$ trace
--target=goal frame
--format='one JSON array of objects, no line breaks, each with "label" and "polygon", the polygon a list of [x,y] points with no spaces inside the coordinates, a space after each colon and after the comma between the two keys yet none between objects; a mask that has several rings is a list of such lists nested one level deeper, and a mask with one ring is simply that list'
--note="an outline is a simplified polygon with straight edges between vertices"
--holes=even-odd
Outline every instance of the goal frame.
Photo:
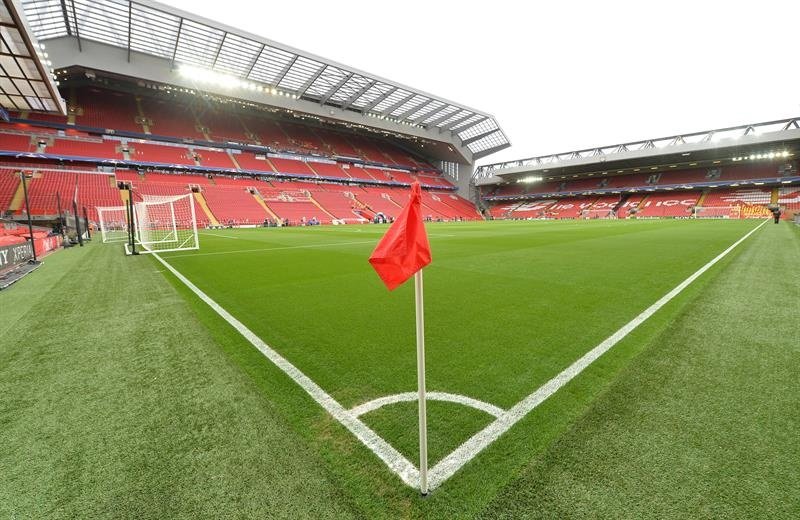
[{"label": "goal frame", "polygon": [[[101,241],[104,243],[113,243],[128,242],[130,237],[130,224],[127,206],[107,206],[103,207],[96,207],[98,218],[98,222],[101,235]],[[112,220],[106,216],[113,212],[118,214],[116,219]],[[117,223],[123,224],[124,228],[120,230],[113,229]],[[122,233],[122,236],[117,236],[117,233]]]},{"label": "goal frame", "polygon": [[580,219],[587,220],[611,220],[619,218],[617,214],[613,209],[609,208],[604,208],[602,209],[590,209],[582,210],[580,214]]},{"label": "goal frame", "polygon": [[[133,202],[129,211],[129,229],[133,230],[132,234],[133,244],[130,240],[125,246],[126,255],[132,254],[147,253],[151,254],[200,249],[194,200],[192,193],[186,194],[169,196],[147,195],[142,195],[142,200]],[[149,207],[168,205],[170,218],[165,229],[153,229],[150,219]],[[174,204],[184,200],[189,204],[190,227],[186,229],[179,228]],[[180,231],[189,231],[185,237],[180,235]],[[160,237],[155,231],[163,233]]]},{"label": "goal frame", "polygon": [[[734,204],[727,206],[695,206],[692,210],[692,218],[697,219],[741,219],[741,206]],[[724,215],[723,213],[712,215],[702,216],[698,216],[698,210],[711,210],[728,211]]]}]

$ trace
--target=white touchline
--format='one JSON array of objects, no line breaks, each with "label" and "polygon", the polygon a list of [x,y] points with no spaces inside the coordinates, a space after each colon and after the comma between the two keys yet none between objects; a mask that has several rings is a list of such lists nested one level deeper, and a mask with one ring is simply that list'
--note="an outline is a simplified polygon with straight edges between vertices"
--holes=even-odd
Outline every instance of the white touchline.
[{"label": "white touchline", "polygon": [[414,487],[418,484],[418,471],[414,465],[393,447],[345,408],[296,367],[275,351],[243,324],[229,313],[157,254],[152,255],[203,301],[243,336],[266,357],[294,381],[337,420],[349,430],[368,448],[374,453],[395,473],[408,485]]},{"label": "white touchline", "polygon": [[770,220],[765,220],[685,280],[640,314],[586,354],[531,394],[526,397],[499,417],[492,423],[469,439],[434,466],[429,473],[429,487],[435,489],[484,449],[540,404],[580,373],[587,367],[684,290],[688,286],[750,236]]},{"label": "white touchline", "polygon": [[[498,418],[485,428],[474,435],[432,468],[429,474],[429,486],[431,490],[437,488],[468,462],[539,405],[679,294],[688,286],[770,220],[765,220],[605,340],[541,387],[508,410],[504,410],[491,404],[464,396],[440,392],[429,393],[431,399],[453,402],[479,409]],[[359,416],[389,404],[416,399],[417,393],[410,392],[379,398],[357,406],[348,411],[307,376],[273,349],[157,254],[152,254],[156,259],[203,301],[234,328],[275,365],[285,373],[384,462],[407,486],[418,487],[419,471],[409,460],[360,420]],[[246,252],[344,245],[339,243],[302,246],[296,246],[240,251]],[[343,243],[345,244],[374,243],[374,241]],[[223,254],[227,252],[206,253],[206,255]],[[203,254],[172,256],[198,256]]]}]

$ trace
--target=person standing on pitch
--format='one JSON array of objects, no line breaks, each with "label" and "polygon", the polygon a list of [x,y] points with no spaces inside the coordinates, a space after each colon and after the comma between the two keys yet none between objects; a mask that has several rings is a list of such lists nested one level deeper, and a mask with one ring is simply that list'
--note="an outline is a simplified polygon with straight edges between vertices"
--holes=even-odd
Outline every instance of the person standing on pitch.
[{"label": "person standing on pitch", "polygon": [[777,224],[779,223],[782,213],[780,207],[776,207],[776,208],[772,210],[774,219],[774,223]]}]

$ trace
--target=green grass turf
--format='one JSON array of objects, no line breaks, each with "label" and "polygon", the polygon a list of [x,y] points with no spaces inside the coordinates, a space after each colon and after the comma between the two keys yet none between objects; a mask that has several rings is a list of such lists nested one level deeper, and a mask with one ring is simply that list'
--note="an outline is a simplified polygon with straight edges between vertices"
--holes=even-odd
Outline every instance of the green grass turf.
[{"label": "green grass turf", "polygon": [[[510,407],[632,318],[754,226],[753,222],[628,221],[624,222],[506,223],[442,225],[429,227],[435,262],[425,271],[429,389],[465,394],[504,407]],[[412,288],[407,286],[388,294],[365,260],[384,228],[367,227],[253,230],[228,235],[238,239],[202,236],[202,252],[166,255],[168,261],[346,406],[416,388]],[[570,423],[639,348],[642,338],[664,326],[678,305],[668,306],[629,342],[622,344],[552,402],[537,410],[434,494],[423,507],[424,511],[450,514],[477,508],[507,482],[515,470]],[[336,425],[325,428],[326,452],[363,507],[376,506],[376,496],[404,507],[419,508],[414,491],[406,488],[375,459],[365,465],[359,445],[352,448],[350,436]],[[433,462],[491,420],[468,409],[458,420],[449,404],[431,408],[430,443]],[[363,417],[369,425],[415,462],[417,455],[413,407],[400,405]],[[341,467],[336,442],[344,442],[357,453]],[[298,430],[312,431],[319,417],[299,417]],[[263,379],[266,362],[251,360],[251,375]],[[288,417],[296,417],[296,403],[285,407]],[[382,494],[369,489],[378,481]]]},{"label": "green grass turf", "polygon": [[800,234],[797,227],[785,223],[778,226],[768,224],[732,265],[633,362],[618,380],[567,433],[549,448],[546,455],[527,466],[518,480],[502,492],[484,512],[486,518],[800,518],[800,394],[796,386],[800,376],[800,337],[797,315],[800,298]]},{"label": "green grass turf", "polygon": [[[528,512],[524,504],[537,504],[525,491],[535,462],[549,458],[551,449],[619,378],[631,377],[630,361],[650,355],[670,323],[695,309],[692,302],[752,246],[747,242],[636,331],[513,428],[424,501],[268,361],[170,275],[165,285],[152,258],[122,258],[117,250],[95,245],[70,267],[71,282],[57,282],[51,292],[61,295],[61,305],[42,301],[40,308],[17,311],[21,296],[1,309],[26,331],[37,331],[46,316],[78,296],[92,299],[92,327],[63,332],[44,349],[59,352],[44,364],[26,363],[31,381],[66,364],[62,379],[97,386],[91,406],[103,413],[93,425],[103,444],[81,439],[76,458],[62,447],[39,443],[37,456],[105,485],[81,482],[70,487],[68,478],[46,478],[49,487],[36,486],[36,471],[23,465],[26,456],[4,451],[0,464],[16,468],[10,484],[0,481],[16,511],[27,511],[40,495],[78,516],[91,496],[107,501],[135,490],[140,500],[118,516],[223,515],[241,501],[244,514],[293,517],[355,514],[370,517],[465,517],[500,514],[520,496],[519,516]],[[429,389],[468,395],[509,408],[606,337],[756,225],[752,222],[686,221],[502,222],[429,226],[435,262],[425,272]],[[202,232],[200,252],[165,254],[168,261],[346,406],[416,388],[412,287],[387,293],[365,260],[386,227],[342,227]],[[103,394],[131,386],[110,376],[100,345],[84,345],[96,326],[104,342],[125,347],[122,337],[148,335],[148,349],[162,349],[161,356],[123,348],[132,375],[155,370],[173,393],[157,392],[165,411],[151,409],[153,398],[128,391],[126,403],[103,402]],[[192,404],[202,408],[204,426],[222,446],[212,463],[227,467],[206,497],[205,480],[184,474],[208,469],[193,459],[172,467],[172,450],[195,451],[198,441],[168,419],[187,405],[182,388],[188,379]],[[430,403],[430,444],[433,463],[491,420],[487,414],[447,403]],[[416,417],[413,402],[387,407],[362,417],[372,427],[416,463]],[[130,472],[107,461],[130,458],[128,443],[117,440],[115,424],[131,420],[127,406],[136,410],[138,420],[157,421],[164,429],[150,445],[150,464]],[[3,413],[4,424],[42,425],[44,415],[19,407]],[[0,368],[0,384],[22,396],[30,392],[52,400],[50,386],[12,388],[16,374]],[[130,303],[119,295],[126,289],[136,297],[131,326],[100,312],[111,304],[123,315]],[[87,408],[86,397],[69,392],[55,400],[58,407]],[[55,276],[50,261],[18,294],[51,285],[33,281]],[[77,418],[64,430],[67,439],[94,431]],[[15,446],[27,446],[32,441],[3,426]],[[198,394],[196,378],[225,382]],[[23,348],[2,338],[0,357]],[[104,463],[84,468],[81,460],[98,456]],[[164,497],[166,482],[173,482],[172,492],[187,499]],[[236,403],[235,420],[227,420],[227,401]],[[198,411],[188,406],[185,421],[193,421]],[[254,479],[265,467],[280,472]],[[225,455],[236,454],[239,475]],[[247,501],[262,490],[263,501]],[[62,486],[70,492],[57,499]]]},{"label": "green grass turf", "polygon": [[41,269],[0,294],[0,463],[0,518],[208,518],[268,516],[287,518],[352,518],[350,502],[320,467],[318,456],[295,434],[243,374],[227,362],[216,343],[150,261],[128,261],[120,256],[121,249],[94,244],[52,254]]}]

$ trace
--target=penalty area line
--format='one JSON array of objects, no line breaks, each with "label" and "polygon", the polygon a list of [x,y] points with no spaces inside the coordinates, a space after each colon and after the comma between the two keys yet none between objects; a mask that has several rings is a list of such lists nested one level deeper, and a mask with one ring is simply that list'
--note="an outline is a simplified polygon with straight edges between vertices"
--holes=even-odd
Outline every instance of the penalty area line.
[{"label": "penalty area line", "polygon": [[233,239],[237,240],[240,238],[238,237],[228,235],[213,233],[203,232],[199,232],[199,234],[206,236],[220,237],[222,238]]},{"label": "penalty area line", "polygon": [[591,364],[677,296],[687,287],[726,256],[770,220],[767,219],[746,234],[695,272],[653,304],[602,342],[531,394],[506,411],[485,428],[471,437],[433,467],[429,474],[429,488],[435,489],[456,473],[461,468],[548,398],[578,375]]},{"label": "penalty area line", "polygon": [[418,486],[419,472],[415,466],[397,450],[354,415],[290,362],[270,347],[253,332],[157,254],[152,255],[180,281],[246,339],[278,368],[286,374],[323,408],[384,462],[390,470],[397,474],[406,485],[413,487]]}]

